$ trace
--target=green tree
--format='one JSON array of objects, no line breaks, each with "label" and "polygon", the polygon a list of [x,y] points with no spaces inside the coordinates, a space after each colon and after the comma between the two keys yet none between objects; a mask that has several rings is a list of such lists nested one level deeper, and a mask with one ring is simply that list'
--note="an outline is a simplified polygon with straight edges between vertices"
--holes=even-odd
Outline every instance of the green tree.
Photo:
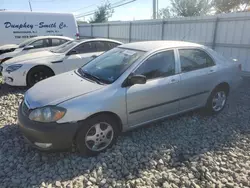
[{"label": "green tree", "polygon": [[193,16],[197,16],[204,15],[211,9],[212,5],[211,0],[171,0],[172,9],[171,9],[174,15],[179,16],[188,17]]},{"label": "green tree", "polygon": [[214,0],[213,5],[216,11],[216,13],[229,13],[237,10],[237,9],[243,1],[244,0]]},{"label": "green tree", "polygon": [[165,8],[163,8],[159,10],[157,18],[162,19],[170,18],[171,16],[171,12],[169,7]]},{"label": "green tree", "polygon": [[241,0],[241,5],[243,6],[240,7],[242,11],[249,11],[250,4],[250,0]]},{"label": "green tree", "polygon": [[89,22],[92,23],[98,23],[107,22],[108,20],[112,15],[114,11],[111,7],[111,4],[109,3],[107,3],[103,5],[98,7],[98,9],[94,14],[94,15],[90,20]]}]

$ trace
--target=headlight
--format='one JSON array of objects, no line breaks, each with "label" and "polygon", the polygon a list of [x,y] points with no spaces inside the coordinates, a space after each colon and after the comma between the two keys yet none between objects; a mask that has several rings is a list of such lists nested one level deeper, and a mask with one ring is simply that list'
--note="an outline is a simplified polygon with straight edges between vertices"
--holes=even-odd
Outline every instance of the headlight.
[{"label": "headlight", "polygon": [[29,116],[29,119],[34,121],[43,122],[55,122],[62,118],[65,114],[66,113],[66,109],[60,107],[54,106],[49,106],[47,107],[39,108],[32,111]]},{"label": "headlight", "polygon": [[8,72],[13,72],[17,70],[23,66],[20,64],[15,64],[17,65],[12,65],[7,67],[6,70]]}]

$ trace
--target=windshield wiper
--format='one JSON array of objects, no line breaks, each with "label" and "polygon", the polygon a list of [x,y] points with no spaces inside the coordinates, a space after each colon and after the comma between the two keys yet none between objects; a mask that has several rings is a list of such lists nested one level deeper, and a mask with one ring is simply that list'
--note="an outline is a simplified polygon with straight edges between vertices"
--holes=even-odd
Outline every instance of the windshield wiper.
[{"label": "windshield wiper", "polygon": [[88,78],[98,83],[99,84],[106,84],[105,81],[98,77],[89,73],[85,72],[81,70],[80,71],[81,75],[86,77],[87,78]]}]

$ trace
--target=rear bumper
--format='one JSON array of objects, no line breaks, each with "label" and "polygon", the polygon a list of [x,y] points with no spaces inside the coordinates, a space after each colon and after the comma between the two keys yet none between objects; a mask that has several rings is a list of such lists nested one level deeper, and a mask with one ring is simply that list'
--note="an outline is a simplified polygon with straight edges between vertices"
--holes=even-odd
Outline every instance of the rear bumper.
[{"label": "rear bumper", "polygon": [[[46,150],[44,151],[50,150],[54,151],[55,150],[64,150],[68,149],[72,147],[74,138],[78,127],[78,123],[65,123],[61,124],[55,123],[42,123],[29,120],[29,118],[22,113],[21,104],[18,111],[18,120],[19,128],[22,133],[24,137],[31,145],[40,150]],[[43,145],[48,144],[48,147],[41,147],[41,143]]]}]

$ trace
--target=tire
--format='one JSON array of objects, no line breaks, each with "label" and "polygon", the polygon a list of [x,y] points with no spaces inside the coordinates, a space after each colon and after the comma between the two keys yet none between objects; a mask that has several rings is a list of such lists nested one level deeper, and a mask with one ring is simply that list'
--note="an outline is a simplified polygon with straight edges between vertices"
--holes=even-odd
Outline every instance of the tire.
[{"label": "tire", "polygon": [[[103,114],[99,115],[98,115],[86,120],[83,124],[81,128],[77,133],[76,140],[76,144],[77,148],[81,154],[81,155],[88,156],[94,156],[102,152],[111,147],[116,141],[119,134],[118,123],[115,118],[109,115]],[[106,140],[106,141],[108,143],[102,142]]]},{"label": "tire", "polygon": [[52,70],[46,67],[40,66],[41,67],[36,67],[31,69],[28,74],[27,77],[27,86],[30,87],[31,87],[40,81],[41,81],[52,76],[54,76],[54,74]]},{"label": "tire", "polygon": [[221,87],[214,89],[208,99],[206,104],[205,109],[206,114],[211,115],[217,114],[221,112],[224,108],[226,104],[228,96],[228,90],[222,87]]}]

